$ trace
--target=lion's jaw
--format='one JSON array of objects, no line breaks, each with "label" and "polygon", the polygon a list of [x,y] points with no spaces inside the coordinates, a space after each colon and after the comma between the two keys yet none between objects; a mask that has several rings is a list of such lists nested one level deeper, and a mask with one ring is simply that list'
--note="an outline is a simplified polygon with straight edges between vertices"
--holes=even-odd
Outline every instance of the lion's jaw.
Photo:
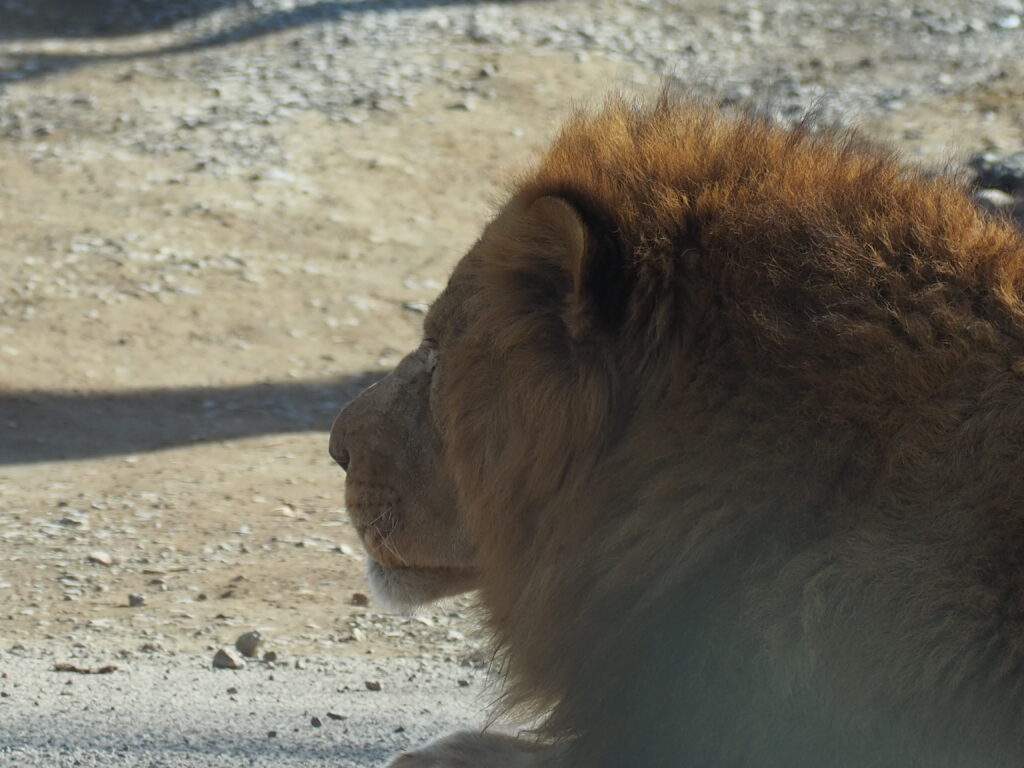
[{"label": "lion's jaw", "polygon": [[366,574],[374,599],[385,607],[394,610],[405,611],[418,606],[475,589],[477,585],[477,574],[474,570],[454,567],[430,568],[402,567],[385,567],[368,555],[366,565]]}]

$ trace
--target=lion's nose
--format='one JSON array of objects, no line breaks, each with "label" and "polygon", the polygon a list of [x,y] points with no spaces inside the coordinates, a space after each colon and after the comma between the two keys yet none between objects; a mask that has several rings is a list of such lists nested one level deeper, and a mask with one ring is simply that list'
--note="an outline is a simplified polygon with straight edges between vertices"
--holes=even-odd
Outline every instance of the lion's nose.
[{"label": "lion's nose", "polygon": [[331,441],[328,447],[328,451],[334,459],[343,470],[348,471],[348,464],[351,460],[346,446],[345,431],[341,419],[341,414],[339,414],[331,431]]},{"label": "lion's nose", "polygon": [[351,451],[355,450],[359,464],[362,461],[361,456],[366,447],[366,436],[378,432],[383,421],[382,414],[386,412],[387,401],[382,401],[380,395],[382,391],[377,383],[368,387],[344,407],[337,415],[332,426],[329,441],[329,454],[343,470],[348,471],[351,463]]},{"label": "lion's nose", "polygon": [[329,447],[329,452],[331,456],[341,468],[347,472],[350,461],[350,455],[348,450],[343,446],[338,433],[341,430],[335,430],[331,436]]},{"label": "lion's nose", "polygon": [[333,454],[333,457],[343,470],[348,471],[348,468],[350,459],[348,451],[344,449],[340,449],[337,453]]}]

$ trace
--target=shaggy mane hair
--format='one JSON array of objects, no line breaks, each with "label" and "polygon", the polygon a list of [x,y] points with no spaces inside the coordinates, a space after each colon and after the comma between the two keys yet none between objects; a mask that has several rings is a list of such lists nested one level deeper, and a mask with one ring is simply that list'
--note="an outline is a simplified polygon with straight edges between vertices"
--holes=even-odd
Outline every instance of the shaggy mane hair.
[{"label": "shaggy mane hair", "polygon": [[[442,431],[482,562],[482,599],[510,680],[507,705],[547,715],[540,735],[569,743],[569,768],[684,766],[975,766],[1021,768],[1024,748],[1024,240],[1007,222],[977,211],[959,184],[906,168],[893,155],[843,133],[784,128],[750,115],[731,117],[690,101],[664,99],[643,108],[620,101],[572,119],[534,170],[514,186],[508,205],[452,278],[451,297],[465,296],[451,314],[465,354],[443,362],[449,415]],[[531,204],[550,195],[569,202],[585,226],[588,262],[574,266],[557,234],[519,223]]]}]

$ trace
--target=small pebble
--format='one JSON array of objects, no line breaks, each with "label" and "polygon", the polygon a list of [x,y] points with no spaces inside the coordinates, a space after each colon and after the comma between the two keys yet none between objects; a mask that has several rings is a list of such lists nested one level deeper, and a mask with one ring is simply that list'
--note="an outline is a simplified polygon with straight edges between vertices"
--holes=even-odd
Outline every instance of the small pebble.
[{"label": "small pebble", "polygon": [[145,605],[146,601],[144,595],[137,593],[133,593],[128,595],[128,603],[130,607],[139,607]]},{"label": "small pebble", "polygon": [[107,566],[113,565],[114,560],[111,554],[102,550],[94,550],[87,555],[87,561]]},{"label": "small pebble", "polygon": [[983,209],[993,213],[997,213],[1008,211],[1013,207],[1015,200],[1013,196],[1005,192],[998,189],[991,188],[978,190],[973,194],[973,198],[976,204]]},{"label": "small pebble", "polygon": [[221,648],[216,653],[213,659],[213,664],[214,668],[225,669],[241,669],[245,667],[245,662],[243,658],[233,650],[228,648]]},{"label": "small pebble", "polygon": [[319,717],[313,716],[310,720],[311,726],[315,728],[319,728],[322,726],[322,722]]},{"label": "small pebble", "polygon": [[1012,194],[1019,193],[1024,193],[1024,151],[1002,156],[989,152],[984,152],[974,155],[967,164],[975,173],[975,184],[985,189],[995,189]]},{"label": "small pebble", "polygon": [[367,690],[371,691],[378,692],[382,690],[382,684],[378,681],[365,681],[365,686]]},{"label": "small pebble", "polygon": [[350,604],[359,607],[365,607],[369,605],[369,597],[364,593],[360,592],[356,592],[351,595]]},{"label": "small pebble", "polygon": [[261,633],[257,631],[249,631],[239,636],[235,642],[235,648],[246,657],[255,658],[259,648],[263,641]]}]

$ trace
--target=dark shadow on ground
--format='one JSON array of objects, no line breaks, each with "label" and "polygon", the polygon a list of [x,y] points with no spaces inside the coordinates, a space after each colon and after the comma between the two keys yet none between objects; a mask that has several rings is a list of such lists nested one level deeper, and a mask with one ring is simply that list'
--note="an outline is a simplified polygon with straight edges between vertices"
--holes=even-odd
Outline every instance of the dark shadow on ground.
[{"label": "dark shadow on ground", "polygon": [[[36,7],[32,0],[0,0],[0,41],[45,38],[65,38],[86,39],[99,36],[126,35],[158,30],[189,18],[198,18],[225,6],[246,5],[248,18],[228,27],[175,44],[126,53],[115,53],[107,55],[42,52],[38,51],[10,53],[0,59],[0,81],[24,80],[96,63],[130,61],[189,52],[246,41],[283,30],[332,21],[369,12],[396,9],[412,10],[432,7],[482,4],[476,0],[318,0],[301,4],[291,9],[262,11],[252,0],[197,0],[180,4],[159,0],[42,0],[41,5],[47,8],[70,7],[80,9],[66,15],[53,11],[29,20],[28,9]],[[492,0],[504,3],[528,2],[532,0]],[[121,8],[134,10],[120,13]]]},{"label": "dark shadow on ground", "polygon": [[247,0],[0,0],[0,39],[79,38],[136,34],[161,30],[181,21],[201,17],[225,7],[243,5],[252,7],[253,1]]},{"label": "dark shadow on ground", "polygon": [[339,408],[380,377],[380,372],[364,372],[332,380],[262,383],[236,387],[165,389],[102,393],[46,392],[0,393],[0,465],[79,459],[152,451],[185,444],[219,441],[269,434],[328,430]]},{"label": "dark shadow on ground", "polygon": [[[0,40],[55,38],[80,38],[122,36],[164,30],[176,24],[203,17],[227,7],[241,7],[254,23],[262,23],[278,29],[318,22],[366,12],[394,9],[418,9],[435,6],[480,4],[480,0],[312,0],[300,0],[294,9],[264,12],[258,0],[0,0]],[[492,0],[492,2],[514,2],[518,0]]]}]

